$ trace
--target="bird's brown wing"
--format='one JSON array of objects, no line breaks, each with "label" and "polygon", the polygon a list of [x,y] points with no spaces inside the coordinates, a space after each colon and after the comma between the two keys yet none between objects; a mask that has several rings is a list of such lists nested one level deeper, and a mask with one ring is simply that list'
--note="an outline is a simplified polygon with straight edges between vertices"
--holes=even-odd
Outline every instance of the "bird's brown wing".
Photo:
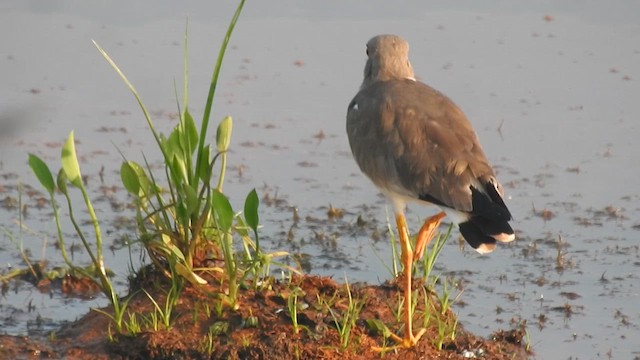
[{"label": "bird's brown wing", "polygon": [[[348,116],[348,131],[353,152],[360,167],[379,187],[386,187],[397,193],[399,186],[411,196],[470,213],[473,209],[471,185],[480,186],[492,181],[496,184],[497,196],[502,203],[501,193],[493,172],[480,146],[473,128],[461,110],[447,97],[423,83],[410,80],[394,80],[376,83],[360,91],[352,103]],[[357,103],[357,110],[351,109]]]}]

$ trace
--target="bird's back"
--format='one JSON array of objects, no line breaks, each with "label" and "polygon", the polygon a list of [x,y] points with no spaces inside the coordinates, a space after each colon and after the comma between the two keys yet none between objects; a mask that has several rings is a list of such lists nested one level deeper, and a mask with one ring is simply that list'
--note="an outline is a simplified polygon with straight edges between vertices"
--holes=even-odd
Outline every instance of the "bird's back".
[{"label": "bird's back", "polygon": [[495,247],[496,241],[509,242],[516,237],[509,223],[511,215],[504,202],[502,188],[484,154],[472,126],[459,108],[447,97],[425,84],[416,81],[408,56],[409,46],[405,40],[395,35],[378,35],[367,42],[367,61],[365,65],[363,82],[358,93],[349,105],[347,116],[347,131],[352,151],[360,168],[393,202],[396,213],[402,217],[405,203],[409,200],[423,201],[439,205],[459,226],[460,232],[473,248],[482,253],[491,252]]},{"label": "bird's back", "polygon": [[494,175],[471,125],[461,110],[446,96],[425,84],[412,80],[378,81],[360,90],[349,106],[347,117],[347,130],[353,154],[362,171],[380,188],[394,190],[416,198],[428,196],[433,203],[469,212],[472,207],[469,185],[478,181],[486,181]]}]

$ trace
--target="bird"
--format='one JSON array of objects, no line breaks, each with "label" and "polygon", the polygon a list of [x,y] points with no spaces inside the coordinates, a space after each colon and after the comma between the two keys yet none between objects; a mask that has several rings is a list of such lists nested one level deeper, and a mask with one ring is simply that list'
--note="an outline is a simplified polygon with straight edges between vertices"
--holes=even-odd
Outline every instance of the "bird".
[{"label": "bird", "polygon": [[[393,205],[403,264],[404,316],[404,336],[393,336],[400,347],[414,347],[426,330],[422,329],[414,336],[411,317],[412,263],[421,258],[428,244],[435,235],[443,218],[447,216],[457,225],[462,236],[471,247],[483,255],[494,250],[497,242],[510,242],[516,238],[510,223],[512,216],[504,201],[504,191],[479,142],[478,137],[467,117],[454,102],[442,93],[416,79],[409,57],[409,43],[398,35],[378,35],[369,40],[366,47],[367,60],[364,70],[364,79],[358,92],[348,106],[346,120],[346,129],[353,156],[360,169],[386,197]],[[414,249],[411,243],[404,212],[408,202],[437,205],[443,211],[426,219],[416,237]]]}]

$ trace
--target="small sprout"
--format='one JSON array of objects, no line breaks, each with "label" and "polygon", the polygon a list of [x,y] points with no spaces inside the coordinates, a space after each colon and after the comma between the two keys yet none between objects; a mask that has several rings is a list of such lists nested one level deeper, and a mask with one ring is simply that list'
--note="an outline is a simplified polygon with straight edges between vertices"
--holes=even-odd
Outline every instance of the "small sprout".
[{"label": "small sprout", "polygon": [[209,327],[209,333],[213,336],[218,336],[227,333],[229,326],[227,322],[222,321],[218,321],[214,323]]},{"label": "small sprout", "polygon": [[251,315],[245,320],[245,327],[248,328],[257,328],[259,324],[259,320],[258,317]]},{"label": "small sprout", "polygon": [[367,319],[366,322],[367,326],[369,330],[381,335],[385,338],[389,338],[391,336],[391,332],[385,324],[381,321],[377,319]]}]

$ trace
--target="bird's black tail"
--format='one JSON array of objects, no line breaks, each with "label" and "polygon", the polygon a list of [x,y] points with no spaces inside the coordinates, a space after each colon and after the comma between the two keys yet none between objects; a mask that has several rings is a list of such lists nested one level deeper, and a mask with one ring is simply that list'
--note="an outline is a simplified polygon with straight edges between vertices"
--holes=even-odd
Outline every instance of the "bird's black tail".
[{"label": "bird's black tail", "polygon": [[465,239],[473,248],[482,253],[491,252],[495,247],[497,241],[504,242],[508,242],[515,239],[515,235],[513,230],[509,223],[511,219],[511,215],[501,196],[492,184],[486,184],[487,193],[482,192],[471,186],[472,196],[472,203],[473,209],[469,216],[468,220],[459,224],[459,228],[462,235]]}]

